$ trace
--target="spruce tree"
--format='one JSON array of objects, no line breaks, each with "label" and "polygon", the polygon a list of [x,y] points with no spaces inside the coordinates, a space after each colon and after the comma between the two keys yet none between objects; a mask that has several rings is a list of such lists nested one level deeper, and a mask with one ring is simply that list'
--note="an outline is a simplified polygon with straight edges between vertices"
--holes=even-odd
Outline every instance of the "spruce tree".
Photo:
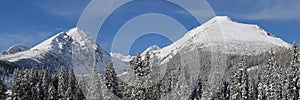
[{"label": "spruce tree", "polygon": [[281,99],[282,97],[282,89],[283,75],[282,71],[283,71],[281,67],[277,64],[274,51],[272,49],[270,53],[270,59],[269,57],[268,63],[266,67],[267,68],[265,74],[264,78],[265,82],[265,88],[264,86],[266,93],[266,99]]},{"label": "spruce tree", "polygon": [[144,75],[143,69],[144,70],[142,65],[142,61],[141,54],[138,52],[136,56],[132,62],[132,64],[134,68],[134,72],[137,77],[143,77]]},{"label": "spruce tree", "polygon": [[230,94],[231,94],[230,97],[232,99],[246,100],[249,99],[249,91],[248,76],[246,68],[247,68],[246,63],[243,58],[239,64],[238,63],[238,67],[237,72],[233,73],[233,75],[231,79]]},{"label": "spruce tree", "polygon": [[85,100],[86,99],[81,89],[76,89],[76,99],[79,100]]},{"label": "spruce tree", "polygon": [[240,87],[242,99],[241,97],[242,100],[247,100],[249,97],[249,89],[248,85],[249,87],[248,82],[249,84],[248,79],[248,75],[247,71],[246,67],[247,69],[246,64],[246,62],[244,61],[244,57],[240,64],[239,67],[240,65],[239,73],[240,71],[241,76],[241,80],[240,84],[241,82]]},{"label": "spruce tree", "polygon": [[65,99],[66,95],[65,94],[67,89],[68,77],[67,67],[61,67],[61,69],[58,74],[58,98],[61,99]]},{"label": "spruce tree", "polygon": [[292,59],[291,64],[289,68],[288,74],[288,78],[290,81],[289,85],[290,91],[288,91],[292,94],[288,94],[293,98],[291,99],[296,99],[300,97],[299,94],[300,85],[298,85],[298,81],[300,78],[300,62],[298,56],[299,58],[299,54],[298,52],[296,43],[294,42],[292,46]]},{"label": "spruce tree", "polygon": [[49,74],[47,70],[45,69],[43,69],[41,73],[42,73],[41,89],[43,91],[40,91],[43,97],[43,99],[47,99],[48,91],[47,92],[49,84],[49,79],[48,74]]},{"label": "spruce tree", "polygon": [[265,95],[264,84],[262,82],[260,75],[258,75],[258,84],[257,89],[258,93],[257,100],[265,100]]},{"label": "spruce tree", "polygon": [[57,100],[58,99],[57,96],[58,94],[56,89],[54,85],[52,84],[54,83],[50,83],[49,85],[48,94],[48,100]]},{"label": "spruce tree", "polygon": [[25,69],[23,73],[23,76],[21,80],[21,91],[22,91],[21,95],[21,99],[27,99],[25,100],[30,99],[31,95],[31,90],[29,77],[30,75],[28,74],[30,74],[28,69]]},{"label": "spruce tree", "polygon": [[194,88],[194,89],[189,97],[189,100],[200,100],[202,96],[202,87],[203,83],[202,85],[202,80],[199,76],[197,82],[197,83],[195,87]]},{"label": "spruce tree", "polygon": [[119,88],[118,80],[117,75],[113,66],[113,64],[111,61],[106,68],[104,76],[105,82],[105,84],[110,91],[114,94],[119,97],[121,97],[121,94]]},{"label": "spruce tree", "polygon": [[70,74],[67,76],[69,76],[68,81],[68,88],[66,92],[66,98],[71,99],[77,99],[76,96],[77,87],[77,83],[74,72],[73,68],[71,68]]},{"label": "spruce tree", "polygon": [[46,90],[43,89],[43,75],[44,77],[43,72],[39,71],[38,74],[38,82],[35,87],[36,89],[36,93],[37,93],[35,98],[38,99],[42,100],[43,98],[44,100],[45,95],[46,94],[44,94]]},{"label": "spruce tree", "polygon": [[6,98],[6,94],[7,90],[5,85],[4,82],[6,81],[0,80],[0,98]]},{"label": "spruce tree", "polygon": [[21,99],[21,96],[20,98],[21,94],[21,85],[20,87],[21,81],[21,74],[19,70],[20,69],[15,69],[13,73],[12,86],[11,84],[12,92],[12,98],[15,100]]},{"label": "spruce tree", "polygon": [[91,85],[89,85],[87,97],[89,97],[86,99],[95,99],[93,100],[98,99],[102,99],[101,91],[99,90],[101,90],[100,85],[100,80],[97,69],[97,64],[95,60],[93,64],[92,76],[92,80]]}]

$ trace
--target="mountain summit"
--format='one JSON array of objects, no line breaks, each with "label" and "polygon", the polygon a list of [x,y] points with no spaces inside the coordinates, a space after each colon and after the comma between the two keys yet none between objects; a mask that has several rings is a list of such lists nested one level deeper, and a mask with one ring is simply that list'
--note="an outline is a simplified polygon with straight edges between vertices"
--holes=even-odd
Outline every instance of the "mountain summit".
[{"label": "mountain summit", "polygon": [[73,67],[77,74],[85,74],[90,73],[93,65],[94,59],[95,57],[97,66],[99,73],[103,73],[106,66],[111,60],[111,56],[107,53],[91,38],[88,35],[78,28],[73,28],[66,32],[62,32],[57,34],[37,45],[33,47],[28,50],[8,55],[4,55],[0,57],[0,60],[5,61],[12,62],[22,67],[30,67],[38,69],[47,68],[53,71],[59,70],[61,66],[66,66]]},{"label": "mountain summit", "polygon": [[[256,25],[246,24],[235,22],[227,16],[217,16],[200,26],[195,28],[187,33],[181,38],[172,44],[159,50],[155,51],[157,56],[162,59],[167,60],[179,52],[185,52],[188,50],[192,50],[202,48],[209,48],[217,44],[223,44],[226,50],[224,50],[226,54],[245,55],[255,55],[260,54],[266,52],[271,49],[289,48],[290,44],[287,43],[279,38],[272,35]],[[218,37],[218,39],[215,38]]]}]

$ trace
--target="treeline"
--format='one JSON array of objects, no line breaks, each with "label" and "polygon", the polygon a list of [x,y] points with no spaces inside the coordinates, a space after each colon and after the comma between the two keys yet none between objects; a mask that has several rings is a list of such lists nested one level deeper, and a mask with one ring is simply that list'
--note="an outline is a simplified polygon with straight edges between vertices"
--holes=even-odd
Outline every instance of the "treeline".
[{"label": "treeline", "polygon": [[277,62],[275,54],[271,49],[268,60],[266,65],[259,67],[259,66],[254,70],[258,71],[254,77],[249,77],[249,66],[246,65],[245,60],[247,59],[242,59],[238,65],[233,67],[231,77],[228,79],[224,79],[222,83],[218,88],[216,93],[214,93],[212,97],[206,98],[204,93],[205,89],[204,90],[206,80],[199,78],[197,84],[189,98],[191,100],[199,100],[202,98],[218,100],[296,100],[300,99],[300,66],[299,55],[296,44],[293,44],[291,62],[290,66],[282,66]]},{"label": "treeline", "polygon": [[12,98],[14,100],[83,100],[86,98],[85,97],[78,85],[77,82],[73,69],[68,70],[68,68],[66,67],[62,67],[60,71],[56,73],[51,73],[47,70],[45,69],[41,70],[25,69],[15,69],[13,75],[12,84],[11,82]]},{"label": "treeline", "polygon": [[5,98],[8,96],[6,92],[7,92],[7,86],[5,84],[5,79],[6,81],[5,77],[6,79],[5,75],[7,74],[7,70],[6,70],[2,67],[0,67],[0,72],[1,72],[0,76],[1,74],[0,85],[0,99]]}]

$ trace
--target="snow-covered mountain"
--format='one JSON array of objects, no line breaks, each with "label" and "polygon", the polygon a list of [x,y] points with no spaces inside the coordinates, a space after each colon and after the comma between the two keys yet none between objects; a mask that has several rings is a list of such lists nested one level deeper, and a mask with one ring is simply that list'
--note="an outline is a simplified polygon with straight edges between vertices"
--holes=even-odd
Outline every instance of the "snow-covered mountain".
[{"label": "snow-covered mountain", "polygon": [[[2,52],[0,58],[1,61],[10,62],[18,65],[24,67],[42,68],[47,67],[53,70],[58,70],[62,66],[74,66],[76,73],[81,74],[90,73],[93,65],[93,59],[96,58],[97,63],[97,67],[100,73],[103,73],[108,62],[113,61],[117,72],[119,74],[125,71],[129,62],[133,56],[127,56],[117,53],[107,53],[90,37],[78,28],[74,28],[66,32],[62,32],[31,48],[26,46],[18,45],[12,47],[6,51]],[[267,51],[272,48],[272,49],[289,48],[291,45],[265,31],[257,25],[244,24],[235,22],[226,16],[217,16],[200,26],[195,28],[187,33],[180,39],[168,46],[163,48],[154,45],[145,50],[142,55],[146,52],[151,52],[158,60],[162,64],[166,63],[180,52],[188,52],[196,49],[207,48],[221,43],[224,44],[225,53],[229,54],[244,55],[256,55]],[[222,37],[222,41],[212,39],[211,34],[219,34],[218,37]]]},{"label": "snow-covered mountain", "polygon": [[[160,59],[162,64],[168,62],[168,60],[173,58],[174,55],[180,52],[186,52],[201,48],[206,48],[208,51],[211,46],[215,46],[215,44],[220,44],[224,45],[223,51],[227,54],[240,55],[256,55],[267,52],[271,49],[275,50],[279,50],[282,48],[289,48],[291,45],[284,41],[267,32],[257,25],[245,24],[236,22],[232,20],[227,16],[217,16],[200,26],[195,28],[187,33],[181,38],[175,42],[168,46],[163,48],[162,49],[155,45],[150,47],[143,52],[142,55],[146,52],[150,52],[156,56]],[[123,61],[128,62],[133,56],[125,56],[121,54],[115,53],[111,53],[113,57],[120,59]],[[224,39],[222,40],[211,39],[212,35],[216,35],[220,35],[218,39]]]},{"label": "snow-covered mountain", "polygon": [[[170,59],[179,52],[184,52],[191,51],[195,49],[204,48],[209,48],[217,44],[224,44],[224,50],[226,54],[247,55],[255,55],[266,52],[271,49],[289,48],[291,45],[282,40],[267,32],[258,26],[257,25],[245,24],[232,21],[229,17],[225,16],[217,16],[200,26],[195,28],[187,33],[181,38],[172,44],[168,46],[161,49],[155,50],[153,51],[155,55],[164,60],[162,63],[166,63]],[[212,39],[215,37],[220,37],[216,39]],[[219,35],[217,36],[211,36],[213,35]],[[217,40],[222,39],[224,40]]]},{"label": "snow-covered mountain", "polygon": [[12,54],[24,51],[28,50],[32,47],[29,47],[24,45],[18,44],[16,45],[15,45],[11,47],[7,50],[0,53],[0,55],[5,55]]},{"label": "snow-covered mountain", "polygon": [[[134,56],[133,54],[133,56],[129,55],[126,56],[122,54],[118,53],[110,53],[110,55],[114,58],[118,59],[124,62],[127,62],[131,61]],[[143,56],[147,53],[146,52],[152,53],[154,51],[162,49],[156,45],[154,45],[149,47],[145,50],[145,51],[140,54]]]},{"label": "snow-covered mountain", "polygon": [[[107,64],[111,61],[111,56],[102,49],[94,40],[81,30],[78,28],[74,28],[66,32],[62,32],[50,38],[35,46],[31,48],[27,48],[26,46],[15,46],[9,49],[9,54],[3,55],[0,58],[0,60],[14,63],[22,67],[31,67],[39,69],[47,67],[49,69],[53,71],[57,70],[62,66],[73,66],[77,74],[84,74],[91,73],[92,65],[93,67],[94,58],[96,58],[97,66],[99,73],[103,73]],[[122,73],[126,67],[122,62],[117,59],[113,60],[113,61],[118,63],[121,67],[117,66],[116,69],[117,73]]]}]

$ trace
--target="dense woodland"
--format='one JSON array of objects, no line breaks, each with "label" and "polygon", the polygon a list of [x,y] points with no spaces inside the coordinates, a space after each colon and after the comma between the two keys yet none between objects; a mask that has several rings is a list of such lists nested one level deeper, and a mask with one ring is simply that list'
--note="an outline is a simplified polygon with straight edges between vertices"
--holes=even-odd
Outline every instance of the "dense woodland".
[{"label": "dense woodland", "polygon": [[[133,85],[123,81],[117,76],[112,63],[108,64],[103,75],[98,75],[96,65],[94,63],[92,75],[76,77],[72,68],[62,67],[61,70],[55,73],[50,72],[46,69],[41,70],[25,69],[16,69],[14,70],[10,88],[6,87],[4,84],[5,71],[1,71],[2,77],[0,81],[0,98],[5,98],[9,96],[16,100],[27,100],[31,99],[48,100],[63,100],[106,99],[114,99],[119,98],[125,100],[153,100],[162,99],[166,95],[171,95],[175,91],[180,92],[185,89],[185,84],[176,84],[179,83],[184,83],[184,68],[179,68],[177,76],[173,77],[167,75],[157,83],[151,83],[155,70],[150,60],[150,55],[148,52],[144,58],[138,53],[134,59],[130,63],[129,71],[133,72],[133,76],[136,81]],[[207,84],[207,78],[200,76],[194,84],[191,91],[186,91],[184,95],[190,100],[210,99],[215,100],[296,100],[300,99],[300,65],[299,54],[295,43],[287,55],[277,54],[272,50],[266,54],[265,58],[259,57],[264,60],[255,60],[258,61],[265,61],[256,63],[264,63],[264,66],[255,66],[254,60],[245,56],[231,64],[226,71],[231,72],[219,81],[221,82],[217,87],[215,92],[211,92]],[[6,94],[7,89],[11,89],[12,94],[10,95]],[[287,60],[281,60],[284,58],[290,58]],[[87,76],[89,80],[84,80]],[[285,64],[290,60],[289,64]],[[184,98],[176,98],[180,100]]]}]

